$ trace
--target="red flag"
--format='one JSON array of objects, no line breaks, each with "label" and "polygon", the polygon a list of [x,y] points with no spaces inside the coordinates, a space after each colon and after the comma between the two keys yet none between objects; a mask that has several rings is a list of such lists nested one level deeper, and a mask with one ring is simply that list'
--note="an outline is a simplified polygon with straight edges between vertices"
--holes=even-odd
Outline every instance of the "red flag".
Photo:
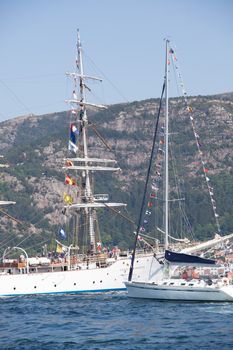
[{"label": "red flag", "polygon": [[74,185],[72,186],[76,185],[76,183],[75,179],[71,178],[70,176],[66,175],[65,178],[65,183],[69,185]]},{"label": "red flag", "polygon": [[208,173],[209,169],[208,168],[204,168],[204,172],[207,173]]},{"label": "red flag", "polygon": [[67,160],[65,164],[67,167],[73,166],[74,164],[71,160]]},{"label": "red flag", "polygon": [[148,206],[150,209],[153,205],[153,202],[148,202]]}]

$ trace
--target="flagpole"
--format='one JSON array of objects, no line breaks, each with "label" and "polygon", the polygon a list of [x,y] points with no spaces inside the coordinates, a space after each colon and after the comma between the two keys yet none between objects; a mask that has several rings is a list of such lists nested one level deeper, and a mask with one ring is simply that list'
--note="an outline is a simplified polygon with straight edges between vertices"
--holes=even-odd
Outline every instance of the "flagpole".
[{"label": "flagpole", "polygon": [[165,242],[165,250],[168,249],[169,224],[169,219],[168,221],[169,213],[169,164],[168,160],[169,156],[169,133],[168,135],[169,127],[169,123],[168,112],[169,114],[168,105],[168,50],[169,40],[166,39],[166,52],[165,73],[165,175],[164,173],[165,179],[165,196],[164,201],[165,199],[164,208],[164,213],[165,215],[164,220]]}]

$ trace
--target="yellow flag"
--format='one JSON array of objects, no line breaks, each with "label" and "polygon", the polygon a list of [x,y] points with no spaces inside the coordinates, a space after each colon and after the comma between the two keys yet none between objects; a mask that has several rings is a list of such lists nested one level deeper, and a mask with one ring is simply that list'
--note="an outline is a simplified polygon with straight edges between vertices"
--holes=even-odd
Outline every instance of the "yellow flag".
[{"label": "yellow flag", "polygon": [[63,252],[63,248],[62,245],[57,243],[56,252],[58,253],[62,253]]},{"label": "yellow flag", "polygon": [[70,205],[73,203],[73,199],[69,194],[65,192],[63,196],[64,202]]}]

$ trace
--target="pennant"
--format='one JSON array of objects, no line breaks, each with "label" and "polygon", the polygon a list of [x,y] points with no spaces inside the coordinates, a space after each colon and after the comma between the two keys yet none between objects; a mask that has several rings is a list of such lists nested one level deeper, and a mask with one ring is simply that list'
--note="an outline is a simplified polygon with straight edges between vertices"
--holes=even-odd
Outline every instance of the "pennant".
[{"label": "pennant", "polygon": [[97,250],[99,253],[102,249],[102,247],[101,242],[97,242]]},{"label": "pennant", "polygon": [[70,166],[74,166],[74,164],[71,160],[67,160],[65,164],[65,166],[70,167]]},{"label": "pennant", "polygon": [[208,168],[204,168],[204,172],[207,173],[209,172],[209,169]]},{"label": "pennant", "polygon": [[150,209],[153,205],[153,202],[148,202],[148,206]]},{"label": "pennant", "polygon": [[170,54],[174,54],[174,51],[171,47],[169,51]]},{"label": "pennant", "polygon": [[144,240],[143,239],[139,234],[137,240],[140,241]]},{"label": "pennant", "polygon": [[215,217],[218,218],[220,216],[216,213],[215,212]]},{"label": "pennant", "polygon": [[148,224],[148,220],[144,219],[143,223],[146,224]]},{"label": "pennant", "polygon": [[69,205],[71,205],[73,203],[73,199],[68,193],[64,192],[63,198],[64,202],[68,204]]},{"label": "pennant", "polygon": [[71,110],[71,114],[76,115],[77,115],[77,111],[75,110]]},{"label": "pennant", "polygon": [[151,211],[146,210],[145,214],[147,215],[151,215]]},{"label": "pennant", "polygon": [[77,99],[77,95],[74,89],[73,94],[73,98],[76,99]]},{"label": "pennant", "polygon": [[66,175],[65,178],[65,183],[69,185],[75,186],[76,184],[76,183],[75,179],[71,178],[70,176]]},{"label": "pennant", "polygon": [[[188,106],[187,109],[189,112],[192,112],[192,107],[190,106]],[[183,85],[183,84],[182,83],[182,85]]]},{"label": "pennant", "polygon": [[75,152],[73,153],[77,153],[78,149],[78,147],[70,140],[69,139],[68,148],[69,150]]},{"label": "pennant", "polygon": [[151,193],[150,196],[150,198],[156,198],[156,194],[155,193]]},{"label": "pennant", "polygon": [[76,144],[76,136],[79,135],[79,132],[76,126],[74,125],[76,124],[71,123],[70,126],[70,141],[74,144]]},{"label": "pennant", "polygon": [[151,189],[155,191],[158,191],[158,187],[156,185],[152,184]]},{"label": "pennant", "polygon": [[66,233],[63,228],[60,228],[58,231],[58,235],[61,239],[65,240],[63,239],[66,239],[67,236]]},{"label": "pennant", "polygon": [[63,253],[63,249],[62,245],[57,243],[56,250],[56,252],[60,254],[61,253]]},{"label": "pennant", "polygon": [[206,181],[209,182],[210,180],[206,175]]},{"label": "pennant", "polygon": [[145,230],[146,229],[142,226],[141,228],[140,226],[140,232],[144,232]]},{"label": "pennant", "polygon": [[56,250],[57,253],[63,253],[68,251],[68,247],[64,245],[57,240],[56,241],[57,245]]}]

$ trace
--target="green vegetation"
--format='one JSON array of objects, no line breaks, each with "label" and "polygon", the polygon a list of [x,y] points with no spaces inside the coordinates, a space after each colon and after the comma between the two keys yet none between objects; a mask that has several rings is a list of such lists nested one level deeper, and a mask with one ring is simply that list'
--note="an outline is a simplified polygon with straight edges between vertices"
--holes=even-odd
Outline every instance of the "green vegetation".
[{"label": "green vegetation", "polygon": [[[8,213],[22,221],[22,225],[16,225],[1,214],[1,243],[11,239],[11,244],[17,244],[24,240],[24,246],[32,252],[39,250],[42,242],[48,242],[55,238],[58,227],[64,223],[64,216],[60,214],[59,219],[49,220],[46,215],[58,209],[61,214],[63,203],[63,192],[60,193],[60,201],[53,199],[42,210],[37,201],[37,191],[42,197],[54,193],[53,180],[62,183],[65,175],[61,169],[67,146],[69,119],[66,112],[25,119],[17,125],[17,131],[12,144],[2,150],[10,167],[2,171],[2,180],[0,184],[0,198],[6,200],[15,200],[18,204],[6,208]],[[151,100],[130,103],[111,106],[107,111],[96,113],[92,112],[90,118],[104,138],[113,145],[112,152],[123,171],[121,176],[110,174],[96,174],[95,183],[95,193],[109,193],[110,201],[127,203],[127,209],[122,209],[121,213],[135,222],[135,226],[109,209],[97,211],[103,243],[107,246],[119,245],[122,249],[132,247],[134,237],[133,233],[137,224],[152,141],[155,117],[157,112],[158,100]],[[193,107],[196,126],[202,144],[202,148],[212,184],[221,226],[223,233],[233,232],[233,183],[232,150],[233,137],[231,124],[233,113],[232,100],[232,94],[219,96],[201,97],[190,98],[190,103]],[[195,141],[187,113],[181,101],[173,99],[171,111],[171,127],[174,132],[171,136],[173,142],[172,153],[178,158],[175,164],[176,171],[181,176],[179,180],[181,195],[186,200],[181,204],[186,213],[195,238],[201,240],[212,237],[216,231],[215,222],[201,168],[200,160],[197,156]],[[184,219],[178,219],[179,215],[178,204],[171,204],[171,229],[178,236],[183,229],[185,236],[189,229],[184,227]],[[157,214],[153,216],[148,225],[148,231],[154,234],[156,226],[162,227],[162,192],[156,202]],[[92,155],[102,147],[101,142],[92,143],[90,149]],[[175,180],[171,179],[171,196],[177,198],[175,191]],[[90,127],[89,134],[92,140],[95,135]],[[4,146],[7,142],[7,134],[5,140],[1,140]],[[119,115],[122,120],[118,127]],[[151,103],[151,112],[147,109]],[[174,169],[171,163],[171,175]],[[55,249],[51,244],[50,249]],[[5,248],[4,243],[1,250]],[[9,123],[9,128],[13,126]]]}]

